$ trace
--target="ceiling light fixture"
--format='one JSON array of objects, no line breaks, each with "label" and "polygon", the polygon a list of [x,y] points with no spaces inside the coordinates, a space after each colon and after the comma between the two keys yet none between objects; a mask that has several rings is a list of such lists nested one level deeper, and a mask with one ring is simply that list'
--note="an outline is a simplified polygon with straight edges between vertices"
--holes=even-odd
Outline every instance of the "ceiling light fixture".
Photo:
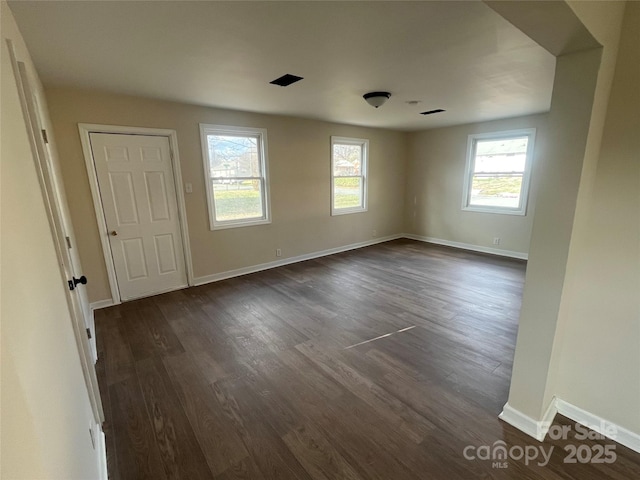
[{"label": "ceiling light fixture", "polygon": [[377,108],[384,104],[390,98],[391,94],[388,92],[375,91],[377,92],[372,92],[366,93],[363,97],[367,102],[369,104],[375,108]]}]

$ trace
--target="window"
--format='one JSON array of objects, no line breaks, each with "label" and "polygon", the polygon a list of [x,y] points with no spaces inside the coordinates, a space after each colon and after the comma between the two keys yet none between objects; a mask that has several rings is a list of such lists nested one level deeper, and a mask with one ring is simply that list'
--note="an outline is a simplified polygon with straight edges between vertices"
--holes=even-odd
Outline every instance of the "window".
[{"label": "window", "polygon": [[331,190],[332,203],[331,214],[336,215],[367,211],[367,176],[368,140],[331,136],[332,181]]},{"label": "window", "polygon": [[526,215],[526,210],[533,148],[535,137],[535,128],[513,131],[473,135],[468,136],[467,163],[463,197],[463,210],[491,213]]},{"label": "window", "polygon": [[211,230],[270,223],[267,167],[266,130],[262,129],[200,124],[201,136]]}]

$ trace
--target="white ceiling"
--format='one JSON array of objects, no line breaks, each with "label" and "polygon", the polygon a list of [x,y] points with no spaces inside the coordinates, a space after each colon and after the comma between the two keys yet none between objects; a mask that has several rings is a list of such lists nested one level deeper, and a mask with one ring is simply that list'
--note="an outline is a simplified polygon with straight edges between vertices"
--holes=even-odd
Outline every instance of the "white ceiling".
[{"label": "white ceiling", "polygon": [[[548,111],[556,59],[482,2],[347,2],[307,2],[63,1],[33,2],[23,0],[9,3],[45,85],[82,87],[232,109],[307,117],[351,124],[407,130],[417,130]],[[377,110],[366,104],[361,95],[374,89],[392,92],[391,100]],[[284,89],[267,83],[287,72],[305,79]],[[442,107],[447,112],[425,117],[418,113]],[[420,100],[419,105],[407,105],[410,100]]]}]

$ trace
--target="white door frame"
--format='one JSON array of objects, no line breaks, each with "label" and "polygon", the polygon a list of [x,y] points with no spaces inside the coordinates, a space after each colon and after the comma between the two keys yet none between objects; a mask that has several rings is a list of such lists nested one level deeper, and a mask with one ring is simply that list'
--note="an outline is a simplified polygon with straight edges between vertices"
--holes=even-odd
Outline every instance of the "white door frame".
[{"label": "white door frame", "polygon": [[177,202],[179,222],[183,246],[184,257],[187,273],[187,282],[189,286],[194,286],[192,259],[188,231],[184,192],[178,151],[177,134],[175,130],[150,128],[80,123],[78,125],[90,188],[92,195],[97,221],[109,282],[113,304],[121,304],[121,299],[109,239],[109,235],[99,189],[95,163],[91,146],[90,133],[122,134],[166,137],[170,143],[171,159]]}]

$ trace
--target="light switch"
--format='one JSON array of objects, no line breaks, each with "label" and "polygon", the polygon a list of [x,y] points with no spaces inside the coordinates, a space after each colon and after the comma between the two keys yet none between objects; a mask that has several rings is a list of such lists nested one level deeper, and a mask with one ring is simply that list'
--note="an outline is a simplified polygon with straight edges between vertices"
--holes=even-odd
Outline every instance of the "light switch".
[{"label": "light switch", "polygon": [[185,189],[186,193],[192,193],[193,191],[192,183],[185,183]]}]

